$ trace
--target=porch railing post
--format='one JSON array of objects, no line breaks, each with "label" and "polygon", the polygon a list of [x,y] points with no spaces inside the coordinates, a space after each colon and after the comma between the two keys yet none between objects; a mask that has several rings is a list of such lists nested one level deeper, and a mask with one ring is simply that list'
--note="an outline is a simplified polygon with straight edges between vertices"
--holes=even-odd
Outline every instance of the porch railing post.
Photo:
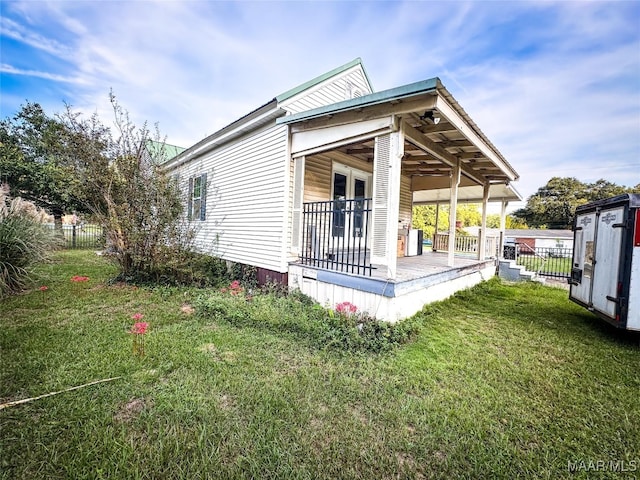
[{"label": "porch railing post", "polygon": [[456,212],[458,192],[458,188],[460,181],[461,174],[460,167],[460,160],[458,159],[452,171],[452,175],[450,181],[450,202],[449,223],[450,221],[449,230],[449,241],[447,265],[450,266],[454,266],[456,223]]}]

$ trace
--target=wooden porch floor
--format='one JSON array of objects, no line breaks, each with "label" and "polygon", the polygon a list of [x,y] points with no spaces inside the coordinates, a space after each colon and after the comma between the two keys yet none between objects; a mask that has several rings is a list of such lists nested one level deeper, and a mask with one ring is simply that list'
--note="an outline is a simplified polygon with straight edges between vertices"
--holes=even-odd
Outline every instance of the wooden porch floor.
[{"label": "wooden porch floor", "polygon": [[[453,268],[447,265],[448,255],[446,252],[434,252],[430,250],[426,250],[422,255],[406,257],[399,257],[397,261],[397,277],[393,283],[398,283],[417,279],[444,272],[450,270],[474,265],[484,263],[491,260],[480,261],[476,258],[470,256],[460,255],[455,256]],[[374,269],[371,278],[382,279],[386,279],[386,267],[381,265],[374,265]]]}]

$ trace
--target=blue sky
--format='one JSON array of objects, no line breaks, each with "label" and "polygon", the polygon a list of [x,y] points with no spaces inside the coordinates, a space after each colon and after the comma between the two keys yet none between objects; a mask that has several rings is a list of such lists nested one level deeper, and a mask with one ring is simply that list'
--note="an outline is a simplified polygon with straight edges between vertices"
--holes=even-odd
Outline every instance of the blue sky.
[{"label": "blue sky", "polygon": [[111,88],[136,122],[158,123],[168,142],[187,147],[286,90],[360,56],[377,91],[437,76],[520,174],[516,187],[527,198],[553,176],[574,176],[587,183],[602,178],[630,187],[640,183],[640,2],[304,2],[106,1],[1,1],[0,6],[0,117],[12,116],[26,100],[38,102],[51,114],[63,110],[63,101],[86,113],[98,112],[105,123],[111,121],[107,95]]}]

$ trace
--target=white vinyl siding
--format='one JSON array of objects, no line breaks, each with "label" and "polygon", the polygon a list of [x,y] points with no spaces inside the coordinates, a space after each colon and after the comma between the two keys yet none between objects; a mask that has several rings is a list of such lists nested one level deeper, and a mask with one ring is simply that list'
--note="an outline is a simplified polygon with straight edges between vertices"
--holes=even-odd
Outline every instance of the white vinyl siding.
[{"label": "white vinyl siding", "polygon": [[196,244],[199,250],[231,261],[248,264],[280,272],[286,271],[286,263],[282,255],[282,245],[285,240],[285,234],[282,229],[283,217],[287,216],[286,202],[288,190],[286,169],[289,164],[286,157],[287,147],[287,128],[283,126],[271,126],[256,131],[229,144],[222,146],[181,168],[181,177],[188,177],[208,171],[207,206],[206,220],[197,224]]},{"label": "white vinyl siding", "polygon": [[345,95],[347,91],[353,91],[358,90],[362,96],[372,93],[363,71],[358,65],[341,76],[329,79],[310,91],[305,91],[298,95],[282,103],[280,107],[293,114],[342,101],[346,99]]}]

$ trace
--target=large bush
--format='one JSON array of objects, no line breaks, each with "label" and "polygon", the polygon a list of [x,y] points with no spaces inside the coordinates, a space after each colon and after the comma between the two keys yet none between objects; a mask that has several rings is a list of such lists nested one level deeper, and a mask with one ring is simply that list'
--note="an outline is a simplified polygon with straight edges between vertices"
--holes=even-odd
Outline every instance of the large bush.
[{"label": "large bush", "polygon": [[176,180],[168,176],[160,166],[169,157],[158,131],[152,132],[145,123],[139,127],[132,123],[126,111],[121,108],[112,93],[111,100],[114,112],[114,128],[106,127],[96,115],[87,118],[69,108],[61,118],[64,128],[64,140],[67,163],[73,164],[78,176],[84,179],[83,189],[93,193],[87,200],[87,207],[105,228],[107,237],[107,250],[120,268],[120,279],[130,281],[173,283],[191,283],[187,277],[190,271],[189,262],[193,260],[192,245],[194,234],[183,213],[184,202]]},{"label": "large bush", "polygon": [[0,192],[0,297],[16,292],[26,287],[32,279],[33,267],[47,258],[49,252],[57,245],[58,241],[53,231],[41,222],[44,213],[31,204],[19,198],[11,200],[4,192]]}]

